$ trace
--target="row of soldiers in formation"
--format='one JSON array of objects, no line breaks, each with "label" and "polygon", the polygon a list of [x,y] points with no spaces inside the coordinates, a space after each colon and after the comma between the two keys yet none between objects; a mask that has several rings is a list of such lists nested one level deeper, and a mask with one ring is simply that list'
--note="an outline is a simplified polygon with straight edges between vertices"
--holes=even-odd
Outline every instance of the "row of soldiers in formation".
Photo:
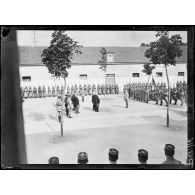
[{"label": "row of soldiers in formation", "polygon": [[[162,162],[162,164],[173,165],[182,165],[182,162],[174,158],[175,150],[175,146],[171,144],[166,144],[164,148],[165,156],[166,156],[166,160]],[[114,148],[110,148],[109,151],[108,156],[110,164],[117,164],[117,161],[119,157],[119,152],[118,150]],[[144,149],[139,149],[138,152],[138,159],[140,164],[147,164],[148,157],[148,151]],[[79,152],[77,156],[77,163],[80,164],[86,164],[89,162],[87,153],[85,152]],[[60,164],[59,159],[59,158],[54,156],[54,157],[49,158],[49,164]]]},{"label": "row of soldiers in formation", "polygon": [[[168,91],[166,83],[158,83],[155,86],[151,84],[150,82],[148,86],[146,83],[130,83],[126,85],[125,85],[123,90],[125,93],[126,89],[129,95],[129,98],[131,98],[135,100],[148,103],[148,101],[155,101],[156,103],[162,105],[164,101],[165,102],[167,107],[168,101]],[[184,80],[184,82],[178,82],[175,84],[177,85],[170,88],[170,105],[174,99],[174,104],[176,105],[178,100],[182,101],[181,102],[181,105],[183,105],[185,99],[186,101],[187,91],[187,84]]]},{"label": "row of soldiers in formation", "polygon": [[[98,95],[107,94],[119,94],[119,87],[117,84],[113,85],[99,85],[98,83],[97,88],[95,84],[91,85],[83,85],[85,86],[75,84],[70,87],[68,85],[67,89],[67,93],[72,94],[74,93],[80,95],[92,95],[93,92],[97,92]],[[50,97],[54,97],[58,95],[62,94],[64,89],[62,85],[60,89],[60,87],[58,84],[56,87],[52,86],[53,87],[48,86],[47,90],[45,86],[32,87],[34,88],[30,87],[24,86],[26,87],[21,87],[21,91],[23,99],[24,98],[33,98]]]}]

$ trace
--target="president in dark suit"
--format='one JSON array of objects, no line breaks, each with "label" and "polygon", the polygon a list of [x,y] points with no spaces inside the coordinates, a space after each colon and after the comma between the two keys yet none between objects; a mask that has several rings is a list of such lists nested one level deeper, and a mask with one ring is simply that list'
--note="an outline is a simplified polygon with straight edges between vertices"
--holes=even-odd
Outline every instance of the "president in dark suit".
[{"label": "president in dark suit", "polygon": [[99,112],[99,108],[100,100],[98,96],[98,94],[97,96],[94,92],[92,96],[93,109],[95,112]]}]

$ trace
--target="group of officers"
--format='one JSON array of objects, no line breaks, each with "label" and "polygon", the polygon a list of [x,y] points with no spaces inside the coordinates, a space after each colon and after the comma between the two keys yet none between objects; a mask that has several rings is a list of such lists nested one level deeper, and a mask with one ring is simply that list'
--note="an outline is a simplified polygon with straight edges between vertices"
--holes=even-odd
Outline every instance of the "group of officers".
[{"label": "group of officers", "polygon": [[[157,85],[152,85],[152,83],[151,82],[148,86],[146,83],[130,83],[125,85],[123,89],[124,95],[126,91],[127,92],[129,97],[127,98],[133,98],[131,99],[147,103],[150,101],[155,101],[157,105],[160,103],[160,105],[163,105],[163,101],[167,107],[168,101],[168,89],[166,83],[157,83]],[[178,100],[180,100],[182,106],[187,97],[187,84],[184,80],[183,82],[178,82],[175,84],[177,85],[170,88],[170,105],[174,99],[174,104],[176,105]]]},{"label": "group of officers", "polygon": [[[182,165],[181,161],[178,160],[174,158],[175,150],[175,146],[171,144],[166,144],[164,148],[165,155],[166,157],[165,161],[162,162],[162,164],[171,165]],[[119,152],[118,150],[114,148],[110,148],[108,154],[109,163],[112,164],[117,164],[117,160],[119,159]],[[148,151],[144,149],[139,149],[138,152],[138,160],[141,165],[147,164],[148,158],[149,158]],[[80,164],[88,164],[89,161],[88,156],[86,152],[79,152],[77,156],[77,163]],[[49,164],[60,164],[59,159],[59,158],[54,156],[54,157],[49,158]]]},{"label": "group of officers", "polygon": [[[108,94],[119,94],[119,87],[117,84],[111,85],[106,84],[106,85],[101,84],[103,85],[98,84],[97,87],[95,84],[91,85],[86,85],[86,84],[82,86],[81,84],[79,85],[76,84],[71,86],[67,86],[67,93],[72,94],[74,93],[80,95],[92,95],[96,90],[97,94],[97,95]],[[21,91],[23,99],[24,98],[34,98],[51,97],[55,97],[62,93],[64,89],[63,90],[63,86],[60,87],[58,84],[56,87],[52,86],[53,87],[48,86],[47,88],[44,86],[38,86],[38,88],[35,86],[33,87],[29,86],[31,87],[24,86],[26,87],[21,87]]]}]

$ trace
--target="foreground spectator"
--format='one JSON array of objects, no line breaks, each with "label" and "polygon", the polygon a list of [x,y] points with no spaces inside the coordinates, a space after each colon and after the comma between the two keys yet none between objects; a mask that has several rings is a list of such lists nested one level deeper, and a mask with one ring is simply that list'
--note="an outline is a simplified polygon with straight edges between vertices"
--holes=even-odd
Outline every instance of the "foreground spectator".
[{"label": "foreground spectator", "polygon": [[95,112],[99,112],[100,99],[99,98],[97,94],[93,93],[92,97],[93,109]]},{"label": "foreground spectator", "polygon": [[86,152],[81,152],[79,153],[78,154],[78,164],[87,164],[88,162],[88,156]]},{"label": "foreground spectator", "polygon": [[57,157],[51,157],[49,160],[49,164],[59,164],[59,158]]},{"label": "foreground spectator", "polygon": [[118,157],[119,153],[118,150],[117,150],[113,148],[109,149],[109,158],[110,164],[117,164]]},{"label": "foreground spectator", "polygon": [[142,149],[138,150],[138,159],[141,165],[142,164],[147,164],[148,156],[148,151],[144,150],[145,149]]},{"label": "foreground spectator", "polygon": [[175,150],[175,146],[171,144],[166,144],[164,149],[165,153],[166,159],[162,164],[183,164],[181,162],[175,159],[174,158]]}]

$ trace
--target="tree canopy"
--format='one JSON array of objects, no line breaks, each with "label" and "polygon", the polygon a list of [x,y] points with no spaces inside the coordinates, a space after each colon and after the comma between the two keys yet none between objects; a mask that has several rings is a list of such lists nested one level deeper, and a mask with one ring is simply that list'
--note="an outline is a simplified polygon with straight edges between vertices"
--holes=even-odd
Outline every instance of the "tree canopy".
[{"label": "tree canopy", "polygon": [[164,64],[165,66],[172,65],[176,65],[176,57],[178,57],[182,56],[182,50],[180,47],[182,44],[182,39],[180,35],[179,34],[173,35],[169,38],[169,34],[168,31],[159,31],[155,36],[160,38],[156,41],[150,43],[150,48],[146,50],[145,55],[148,58],[150,58],[150,61],[154,64]]},{"label": "tree canopy", "polygon": [[98,62],[100,65],[100,69],[103,69],[101,70],[106,71],[107,65],[107,52],[105,48],[103,46],[103,49],[102,47],[100,51],[101,55],[101,60],[98,61]]},{"label": "tree canopy", "polygon": [[53,74],[57,77],[67,77],[68,75],[67,68],[68,70],[71,66],[71,62],[73,58],[74,54],[80,54],[82,53],[80,49],[83,47],[80,45],[65,33],[66,32],[61,30],[57,30],[52,33],[52,39],[48,48],[44,49],[41,58],[42,58],[42,62],[45,64],[48,69],[49,73]]},{"label": "tree canopy", "polygon": [[150,63],[147,63],[143,65],[144,69],[141,71],[147,75],[151,75],[153,70],[154,68],[155,70],[155,66],[151,66]]}]

